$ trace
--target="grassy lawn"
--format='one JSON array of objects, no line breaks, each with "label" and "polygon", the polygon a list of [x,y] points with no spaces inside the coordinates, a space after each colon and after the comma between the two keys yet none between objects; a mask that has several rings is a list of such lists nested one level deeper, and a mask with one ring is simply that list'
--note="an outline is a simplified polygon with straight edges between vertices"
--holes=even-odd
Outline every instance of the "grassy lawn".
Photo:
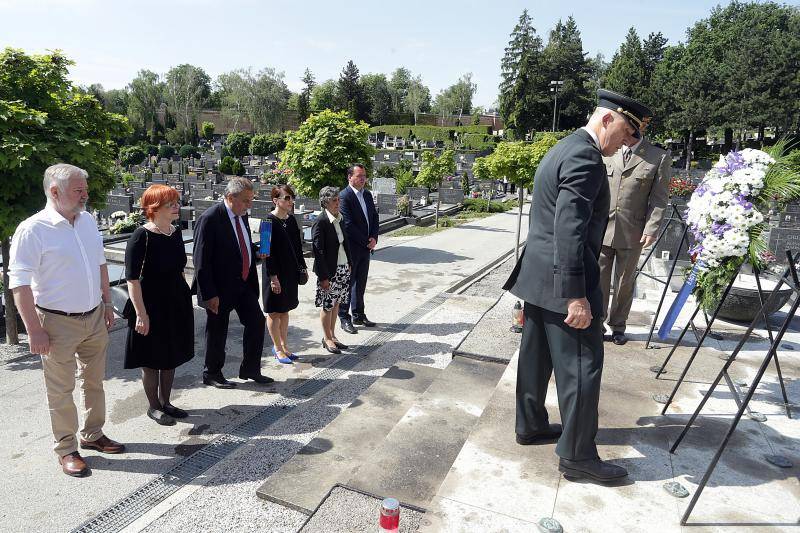
[{"label": "grassy lawn", "polygon": [[[392,236],[403,237],[415,237],[428,235],[467,223],[473,220],[485,218],[496,214],[503,211],[488,212],[484,211],[474,211],[465,209],[450,217],[440,217],[439,222],[440,226],[438,228],[433,225],[427,226],[405,226],[391,233]],[[510,208],[515,208],[518,203],[514,202],[508,202]],[[494,204],[499,204],[499,202],[491,202]],[[485,209],[485,201],[483,205]]]}]

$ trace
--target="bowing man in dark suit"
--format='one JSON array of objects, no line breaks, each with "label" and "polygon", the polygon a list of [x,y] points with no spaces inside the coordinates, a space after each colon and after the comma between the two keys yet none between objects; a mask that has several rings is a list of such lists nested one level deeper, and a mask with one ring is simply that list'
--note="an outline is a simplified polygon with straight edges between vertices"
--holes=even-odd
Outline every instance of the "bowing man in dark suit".
[{"label": "bowing man in dark suit", "polygon": [[[610,193],[602,156],[611,156],[624,144],[633,144],[646,109],[636,101],[613,92],[600,90],[598,105],[586,126],[558,142],[540,162],[534,179],[530,223],[526,247],[504,288],[524,300],[524,323],[519,359],[516,398],[516,439],[519,444],[527,445],[558,438],[559,470],[570,476],[606,481],[627,477],[625,468],[599,460],[595,441],[598,425],[598,407],[603,361],[603,315],[598,260],[609,211]],[[563,426],[549,423],[545,402],[549,379],[554,371]]]},{"label": "bowing man in dark suit", "polygon": [[347,169],[347,176],[349,185],[340,192],[340,209],[344,223],[344,229],[349,245],[352,261],[351,282],[351,294],[349,307],[341,306],[338,314],[344,331],[351,333],[358,333],[353,324],[373,327],[376,325],[365,316],[364,297],[369,269],[370,257],[377,244],[379,219],[372,194],[366,188],[366,170],[364,165],[356,163]]},{"label": "bowing man in dark suit", "polygon": [[251,207],[254,194],[253,186],[248,179],[236,177],[228,181],[223,202],[207,210],[199,217],[194,232],[194,263],[195,273],[193,288],[197,294],[198,304],[206,309],[207,319],[205,333],[206,347],[203,383],[220,388],[232,388],[236,385],[224,378],[222,371],[225,361],[225,349],[230,312],[235,310],[244,327],[243,344],[243,357],[239,372],[240,379],[251,379],[259,383],[271,383],[272,379],[261,374],[261,360],[265,331],[265,319],[258,304],[259,284],[255,264],[260,255],[251,241],[247,210]]}]

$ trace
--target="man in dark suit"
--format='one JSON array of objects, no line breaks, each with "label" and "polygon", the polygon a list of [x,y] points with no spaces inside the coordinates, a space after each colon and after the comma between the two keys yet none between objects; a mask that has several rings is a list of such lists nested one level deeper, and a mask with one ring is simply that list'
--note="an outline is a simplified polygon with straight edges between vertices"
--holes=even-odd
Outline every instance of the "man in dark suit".
[{"label": "man in dark suit", "polygon": [[199,217],[194,232],[194,261],[195,275],[192,288],[197,292],[198,304],[206,309],[207,319],[205,332],[206,348],[203,383],[220,388],[232,388],[236,386],[221,374],[225,361],[225,349],[230,312],[235,310],[244,327],[243,344],[243,357],[239,372],[240,379],[251,379],[258,383],[269,383],[274,380],[261,374],[261,360],[265,331],[265,319],[258,304],[259,284],[255,264],[259,255],[250,239],[249,221],[246,212],[251,207],[254,194],[253,185],[249,180],[236,177],[228,181],[223,202],[207,210]]},{"label": "man in dark suit", "polygon": [[353,324],[374,328],[375,324],[366,317],[364,305],[364,297],[369,269],[370,257],[377,244],[379,221],[372,194],[366,188],[366,170],[364,165],[356,163],[347,169],[347,176],[349,184],[340,194],[340,209],[344,223],[344,230],[349,243],[352,263],[351,280],[351,295],[349,308],[340,306],[339,316],[343,330],[349,333],[358,333]]},{"label": "man in dark suit", "polygon": [[[557,143],[542,160],[535,175],[528,237],[526,247],[504,288],[525,301],[524,312],[525,319],[520,349],[516,397],[516,439],[519,444],[527,445],[558,438],[559,470],[570,476],[605,481],[626,477],[626,469],[599,459],[595,442],[598,425],[598,406],[603,359],[602,296],[600,286],[598,259],[609,212],[610,194],[602,157],[612,155],[624,144],[633,144],[646,108],[630,98],[600,89],[598,104],[587,125]],[[554,371],[563,426],[549,423],[545,402],[549,379]]]}]

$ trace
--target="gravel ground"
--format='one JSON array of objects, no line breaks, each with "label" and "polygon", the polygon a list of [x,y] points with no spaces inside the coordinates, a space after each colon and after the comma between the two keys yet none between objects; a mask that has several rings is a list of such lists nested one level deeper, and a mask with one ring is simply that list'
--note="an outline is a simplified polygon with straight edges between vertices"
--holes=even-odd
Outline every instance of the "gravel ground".
[{"label": "gravel ground", "polygon": [[[303,533],[328,533],[334,531],[357,533],[372,533],[378,530],[381,500],[364,494],[341,487],[336,487],[301,531]],[[422,516],[420,512],[401,507],[400,522],[400,533],[408,533],[417,531]]]},{"label": "gravel ground", "polygon": [[466,289],[462,294],[469,296],[475,296],[499,298],[503,292],[502,287],[508,278],[515,264],[514,257],[511,257],[493,269],[484,277]]}]

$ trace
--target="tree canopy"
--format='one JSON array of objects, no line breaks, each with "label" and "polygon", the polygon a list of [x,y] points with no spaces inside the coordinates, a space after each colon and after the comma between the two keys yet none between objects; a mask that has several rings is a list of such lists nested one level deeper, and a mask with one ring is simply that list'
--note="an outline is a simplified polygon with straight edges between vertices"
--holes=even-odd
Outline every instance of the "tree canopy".
[{"label": "tree canopy", "polygon": [[366,123],[354,121],[346,111],[335,112],[328,109],[309,117],[296,131],[288,133],[286,147],[282,154],[281,168],[293,171],[289,181],[299,195],[315,196],[323,186],[331,185],[340,187],[346,184],[346,169],[355,162],[364,164],[369,173],[374,148],[367,143],[369,127]]}]

